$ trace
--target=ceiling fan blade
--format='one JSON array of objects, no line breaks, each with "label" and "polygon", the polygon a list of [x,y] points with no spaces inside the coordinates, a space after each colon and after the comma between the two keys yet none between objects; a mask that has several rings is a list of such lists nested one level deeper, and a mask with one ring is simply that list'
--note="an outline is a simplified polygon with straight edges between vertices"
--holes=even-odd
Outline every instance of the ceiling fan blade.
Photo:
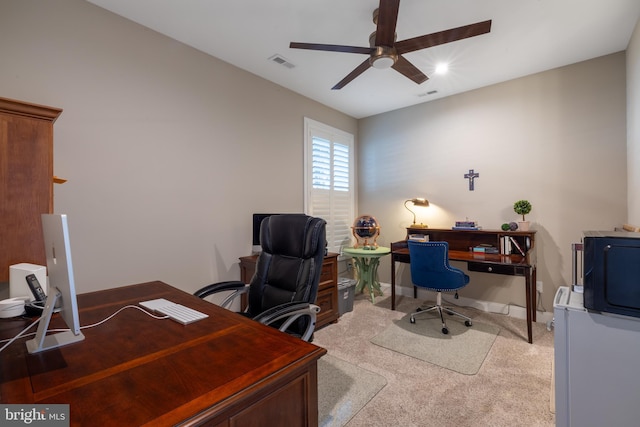
[{"label": "ceiling fan blade", "polygon": [[350,73],[332,88],[332,90],[337,90],[341,89],[369,68],[371,67],[370,63],[368,58],[364,61]]},{"label": "ceiling fan blade", "polygon": [[484,34],[490,32],[492,20],[489,20],[481,22],[438,32],[396,42],[395,46],[398,54],[402,54],[451,42]]},{"label": "ceiling fan blade", "polygon": [[380,0],[378,12],[375,46],[384,46],[393,47],[395,40],[395,32],[399,8],[399,0]]},{"label": "ceiling fan blade", "polygon": [[410,62],[400,55],[392,68],[418,84],[420,84],[428,80],[428,77]]},{"label": "ceiling fan blade", "polygon": [[370,48],[351,46],[340,45],[322,44],[291,42],[290,44],[290,48],[301,49],[316,50],[323,51],[342,52],[346,53],[371,54],[372,49]]}]

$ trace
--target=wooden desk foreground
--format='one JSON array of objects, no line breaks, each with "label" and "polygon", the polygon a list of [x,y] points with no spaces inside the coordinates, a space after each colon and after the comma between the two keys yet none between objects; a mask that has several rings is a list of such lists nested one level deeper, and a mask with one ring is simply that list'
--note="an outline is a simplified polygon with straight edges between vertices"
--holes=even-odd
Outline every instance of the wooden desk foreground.
[{"label": "wooden desk foreground", "polygon": [[[124,306],[155,298],[164,298],[209,314],[209,318],[184,326],[171,320],[156,320],[135,309],[126,309],[102,325],[84,330],[85,340],[79,343],[33,355],[27,353],[24,339],[19,339],[0,354],[0,402],[5,403],[70,403],[71,425],[85,426],[196,425],[224,426],[265,425],[316,426],[318,422],[316,361],[327,351],[209,303],[161,282],[151,282],[78,295],[80,324],[84,326],[101,321]],[[13,337],[27,325],[28,320],[1,320],[0,338]],[[62,327],[61,319],[54,316],[51,327]]]}]

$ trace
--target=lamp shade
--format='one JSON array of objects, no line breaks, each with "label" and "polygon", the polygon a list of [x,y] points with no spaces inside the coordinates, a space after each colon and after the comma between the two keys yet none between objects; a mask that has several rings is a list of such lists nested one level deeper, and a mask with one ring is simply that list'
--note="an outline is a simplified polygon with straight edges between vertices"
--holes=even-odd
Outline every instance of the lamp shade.
[{"label": "lamp shade", "polygon": [[429,202],[427,199],[423,198],[416,198],[409,200],[416,206],[420,206],[427,207],[429,206]]}]

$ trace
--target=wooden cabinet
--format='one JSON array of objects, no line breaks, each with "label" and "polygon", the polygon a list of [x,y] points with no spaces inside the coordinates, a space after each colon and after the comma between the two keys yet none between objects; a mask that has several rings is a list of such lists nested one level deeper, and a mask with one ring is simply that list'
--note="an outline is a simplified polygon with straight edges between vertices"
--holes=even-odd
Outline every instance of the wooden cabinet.
[{"label": "wooden cabinet", "polygon": [[338,254],[329,254],[324,259],[322,267],[316,304],[322,309],[318,315],[316,327],[320,328],[337,320],[339,316],[338,305],[338,292],[337,288],[338,270],[337,260]]},{"label": "wooden cabinet", "polygon": [[[338,254],[334,253],[329,253],[324,259],[320,279],[316,303],[321,309],[317,319],[316,328],[318,329],[330,323],[336,322],[339,316],[337,283],[338,275]],[[240,264],[241,280],[245,283],[249,283],[255,272],[255,267],[257,259],[257,254],[240,258]]]},{"label": "wooden cabinet", "polygon": [[9,281],[9,266],[19,263],[45,264],[45,257],[42,236],[40,214],[53,212],[53,124],[62,111],[61,109],[32,104],[0,97],[0,216],[1,220],[0,233],[0,283]]}]

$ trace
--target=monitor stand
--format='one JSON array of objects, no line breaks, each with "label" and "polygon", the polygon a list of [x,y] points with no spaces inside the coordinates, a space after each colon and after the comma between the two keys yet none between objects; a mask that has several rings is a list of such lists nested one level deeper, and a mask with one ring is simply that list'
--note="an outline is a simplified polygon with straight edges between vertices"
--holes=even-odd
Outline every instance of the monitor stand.
[{"label": "monitor stand", "polygon": [[48,297],[42,314],[40,320],[36,334],[34,338],[26,342],[28,353],[32,354],[56,348],[84,340],[84,335],[79,331],[77,336],[71,330],[54,334],[47,335],[47,330],[57,301],[61,296],[61,292],[56,288],[52,288],[52,295]]}]

